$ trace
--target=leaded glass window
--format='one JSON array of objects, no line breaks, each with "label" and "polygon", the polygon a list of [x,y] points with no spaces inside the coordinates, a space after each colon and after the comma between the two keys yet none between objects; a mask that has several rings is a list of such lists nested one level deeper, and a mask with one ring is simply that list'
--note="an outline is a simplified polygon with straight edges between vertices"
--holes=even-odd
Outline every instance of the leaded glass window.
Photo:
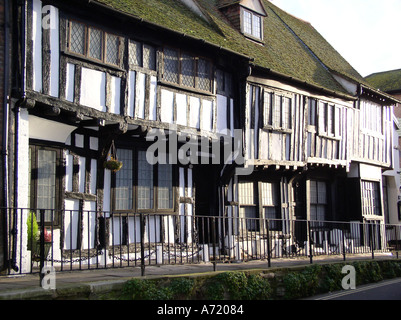
[{"label": "leaded glass window", "polygon": [[98,29],[90,28],[89,39],[90,37],[89,48],[89,55],[90,57],[95,59],[102,60],[103,42],[103,36],[102,31]]},{"label": "leaded glass window", "polygon": [[182,69],[182,83],[184,86],[191,87],[195,87],[195,62],[194,57],[191,56],[183,53],[182,58],[182,63],[181,61]]},{"label": "leaded glass window", "polygon": [[113,207],[115,211],[151,212],[170,211],[174,210],[174,186],[173,188],[174,173],[173,166],[169,164],[158,164],[152,165],[147,160],[145,150],[117,148],[117,158],[124,163],[122,169],[114,174],[113,201]]},{"label": "leaded glass window", "polygon": [[175,83],[179,84],[179,57],[178,52],[179,51],[166,48],[164,51],[164,68],[163,79],[169,82]]},{"label": "leaded glass window", "polygon": [[70,51],[80,54],[84,55],[85,53],[85,25],[82,24],[74,21],[71,22],[70,33]]},{"label": "leaded glass window", "polygon": [[69,21],[69,39],[67,49],[68,47],[69,52],[82,55],[89,59],[97,60],[101,62],[115,65],[119,65],[120,61],[120,54],[119,50],[120,42],[120,37],[107,33],[100,29],[92,27],[76,21]]},{"label": "leaded glass window", "polygon": [[210,61],[205,59],[199,58],[190,54],[182,52],[178,50],[168,48],[164,48],[164,56],[163,60],[164,64],[163,71],[163,80],[172,83],[181,85],[190,88],[195,88],[204,91],[212,92],[212,66]]},{"label": "leaded glass window", "polygon": [[141,150],[138,154],[138,209],[153,209],[153,169],[152,165],[147,162],[146,157],[146,152]]},{"label": "leaded glass window", "polygon": [[119,39],[117,36],[113,35],[107,34],[107,43],[106,58],[106,62],[109,63],[117,65],[118,64],[119,48]]},{"label": "leaded glass window", "polygon": [[124,163],[123,167],[116,173],[115,180],[115,210],[131,210],[133,206],[133,164],[132,153],[130,150],[122,149],[117,149],[117,155],[118,159]]},{"label": "leaded glass window", "polygon": [[263,25],[263,21],[261,16],[260,15],[250,11],[243,9],[242,10],[242,30],[244,34],[252,37],[258,40],[262,40],[263,36],[263,31],[262,33]]},{"label": "leaded glass window", "polygon": [[198,62],[198,88],[205,91],[210,91],[211,89],[211,77],[210,66],[209,62],[203,59],[199,59]]},{"label": "leaded glass window", "polygon": [[310,219],[313,221],[326,221],[327,217],[328,199],[327,184],[325,181],[321,181],[311,180],[310,183]]},{"label": "leaded glass window", "polygon": [[30,146],[30,159],[29,171],[30,173],[29,188],[30,195],[29,200],[30,201],[29,205],[31,209],[36,210],[36,216],[39,222],[40,220],[39,210],[45,210],[45,223],[48,224],[58,225],[59,221],[59,210],[58,210],[60,203],[59,199],[60,195],[60,181],[58,173],[59,169],[58,163],[60,162],[61,153],[60,149],[36,146]]}]

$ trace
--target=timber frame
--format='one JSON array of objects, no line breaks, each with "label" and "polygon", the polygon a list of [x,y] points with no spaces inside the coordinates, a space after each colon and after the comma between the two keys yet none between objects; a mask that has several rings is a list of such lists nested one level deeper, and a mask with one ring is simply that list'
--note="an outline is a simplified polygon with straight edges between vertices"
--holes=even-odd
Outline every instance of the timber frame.
[{"label": "timber frame", "polygon": [[[394,133],[393,108],[398,100],[367,85],[356,71],[331,48],[325,57],[317,48],[327,48],[327,42],[309,25],[287,14],[266,0],[233,2],[225,1],[193,0],[203,15],[196,14],[182,0],[171,3],[155,0],[150,4],[132,2],[126,7],[113,0],[86,1],[24,0],[13,3],[15,45],[12,56],[15,69],[10,104],[13,141],[9,158],[9,170],[17,169],[8,192],[14,207],[38,210],[39,197],[55,202],[54,210],[59,210],[56,221],[48,222],[56,233],[55,247],[60,257],[74,257],[81,248],[90,254],[102,249],[130,253],[129,243],[139,241],[134,229],[141,213],[154,217],[141,229],[148,231],[149,248],[159,242],[168,247],[202,241],[194,231],[195,226],[181,217],[214,216],[226,218],[257,218],[283,221],[274,225],[275,231],[283,236],[292,233],[287,221],[298,220],[378,221],[385,223],[387,198],[382,187],[388,185],[382,173],[398,169],[394,160]],[[156,129],[163,134],[169,153],[196,151],[195,159],[208,162],[162,164],[172,167],[172,174],[159,177],[156,164],[152,169],[151,183],[139,186],[139,163],[136,150],[147,150],[154,141],[148,137]],[[38,192],[39,173],[45,175],[52,164],[49,160],[40,168],[36,150],[41,147],[57,151],[57,175],[56,200]],[[104,168],[112,146],[133,151],[132,163],[123,164],[123,173],[134,176],[129,186],[116,183],[118,174]],[[260,8],[261,30],[259,39],[244,34],[244,26],[240,16],[252,3]],[[155,205],[159,194],[172,197],[172,206],[166,209],[138,209],[139,192]],[[217,145],[222,151],[227,141],[239,143],[236,157],[244,160],[227,163],[214,151]],[[71,49],[72,22],[79,22],[83,27],[83,54]],[[90,56],[91,28],[96,28],[101,34],[99,59]],[[107,61],[107,34],[117,37],[116,62]],[[118,196],[128,191],[133,207],[115,210]],[[15,236],[12,252],[18,253],[17,242],[24,248],[26,238]],[[222,241],[232,226],[219,226],[218,241]],[[250,237],[258,237],[267,229],[250,226]],[[83,235],[91,226],[93,235],[87,239]],[[241,132],[239,141],[235,141],[234,130]],[[173,235],[161,230],[171,225]],[[166,214],[158,226],[155,218]],[[30,148],[36,157],[28,161]],[[207,148],[201,150],[201,141],[206,141]],[[197,147],[178,150],[193,143]],[[282,47],[285,38],[291,49]],[[232,237],[249,237],[239,232]],[[46,189],[54,188],[48,179]],[[42,26],[50,18],[50,27]],[[177,24],[176,17],[186,18]],[[238,5],[241,10],[228,10]],[[30,163],[34,171],[30,177]],[[306,233],[300,236],[306,242]],[[172,57],[165,53],[173,50]],[[146,12],[139,9],[147,5]],[[106,230],[107,237],[100,236]]]}]

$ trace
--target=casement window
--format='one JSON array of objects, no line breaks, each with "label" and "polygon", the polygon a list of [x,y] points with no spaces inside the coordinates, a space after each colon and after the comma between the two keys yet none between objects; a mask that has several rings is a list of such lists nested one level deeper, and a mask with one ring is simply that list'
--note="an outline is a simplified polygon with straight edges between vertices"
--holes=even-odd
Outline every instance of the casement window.
[{"label": "casement window", "polygon": [[246,9],[242,8],[242,29],[243,33],[247,36],[249,36],[258,40],[263,40],[263,21],[262,16]]},{"label": "casement window", "polygon": [[261,182],[260,185],[261,198],[262,202],[263,210],[265,218],[269,220],[269,230],[278,231],[282,230],[282,226],[280,206],[280,200],[279,183],[273,183]]},{"label": "casement window", "polygon": [[[269,220],[269,229],[278,231],[282,230],[282,226],[280,206],[279,182],[255,182],[243,181],[239,183],[239,191],[240,217],[245,219],[246,222],[241,224],[247,227],[247,231],[260,231],[260,218],[267,220]],[[260,217],[260,212],[262,212],[263,217]]]},{"label": "casement window", "polygon": [[362,214],[365,216],[369,216],[373,215],[380,216],[382,215],[381,205],[380,186],[380,182],[366,181],[361,181],[362,204]]},{"label": "casement window", "polygon": [[216,78],[217,94],[219,94],[227,96],[232,97],[233,93],[233,86],[232,75],[229,73],[221,70],[217,70],[216,73]]},{"label": "casement window", "polygon": [[190,88],[211,92],[212,90],[212,64],[209,60],[198,57],[170,48],[164,48],[163,53],[163,72],[162,79],[167,82]]},{"label": "casement window", "polygon": [[362,129],[380,134],[382,134],[383,130],[383,122],[382,107],[378,104],[366,101],[361,101],[361,125]]},{"label": "casement window", "polygon": [[263,94],[264,116],[264,125],[265,129],[269,129],[285,131],[291,131],[292,127],[292,98],[287,96],[265,90]]},{"label": "casement window", "polygon": [[62,150],[55,148],[30,145],[29,162],[29,174],[30,178],[29,183],[29,203],[30,209],[34,210],[36,213],[37,220],[40,221],[40,216],[39,212],[41,209],[45,210],[45,224],[48,225],[58,226],[60,223],[60,208],[61,176]]},{"label": "casement window", "polygon": [[319,104],[318,111],[318,127],[319,135],[329,137],[336,138],[340,138],[340,124],[341,108],[333,104],[328,103],[319,101],[318,106]]},{"label": "casement window", "polygon": [[130,68],[137,66],[137,67],[141,67],[145,69],[156,71],[156,48],[152,46],[135,41],[131,40],[129,42],[129,62]]},{"label": "casement window", "polygon": [[308,125],[312,126],[316,126],[317,124],[317,100],[312,98],[308,100]]},{"label": "casement window", "polygon": [[120,37],[104,31],[98,28],[86,25],[86,24],[75,21],[69,21],[67,50],[72,53],[80,55],[86,58],[108,64],[119,66],[121,58],[120,47]]},{"label": "casement window", "polygon": [[[252,182],[239,182],[239,193],[240,213],[240,217],[245,219],[245,224],[248,231],[259,231],[259,211],[257,203],[257,188],[255,188],[255,184]],[[244,225],[244,223],[240,224]]]},{"label": "casement window", "polygon": [[169,164],[149,164],[146,158],[146,151],[138,149],[125,149],[119,148],[117,151],[117,158],[124,163],[122,169],[114,174],[113,189],[113,205],[114,211],[135,212],[173,212],[174,208],[174,196],[175,192],[174,185],[174,179],[175,175],[173,166]]},{"label": "casement window", "polygon": [[328,214],[328,189],[326,181],[309,180],[310,188],[310,220],[315,221],[326,221]]}]

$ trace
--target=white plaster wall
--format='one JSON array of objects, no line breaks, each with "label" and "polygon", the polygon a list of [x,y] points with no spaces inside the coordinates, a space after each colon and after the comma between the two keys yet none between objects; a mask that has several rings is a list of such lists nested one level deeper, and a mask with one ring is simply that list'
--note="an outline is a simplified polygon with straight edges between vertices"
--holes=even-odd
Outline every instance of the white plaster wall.
[{"label": "white plaster wall", "polygon": [[65,91],[66,97],[64,98],[68,101],[73,102],[74,100],[74,86],[75,80],[74,82],[75,74],[75,65],[70,63],[67,63],[66,72],[66,87]]},{"label": "white plaster wall", "polygon": [[164,90],[161,90],[161,121],[167,123],[171,123],[172,125],[174,118],[174,93],[170,91],[166,90],[162,89]]},{"label": "white plaster wall", "polygon": [[151,76],[150,92],[149,103],[149,120],[157,121],[157,79],[155,76]]},{"label": "white plaster wall", "polygon": [[77,249],[78,224],[79,214],[79,200],[70,199],[66,199],[64,205],[65,203],[64,226],[64,249],[68,250],[73,249]]},{"label": "white plaster wall", "polygon": [[82,68],[81,81],[81,91],[80,104],[85,106],[90,107],[103,112],[106,112],[106,74],[103,72],[86,68]]},{"label": "white plaster wall", "polygon": [[111,103],[109,111],[110,113],[119,114],[120,114],[121,88],[121,78],[112,76],[111,79]]},{"label": "white plaster wall", "polygon": [[183,94],[176,94],[176,98],[177,114],[176,124],[180,125],[187,126],[187,96]]},{"label": "white plaster wall", "polygon": [[136,72],[134,71],[130,71],[128,77],[128,98],[127,115],[131,117],[134,117],[135,99],[135,90],[136,76]]},{"label": "white plaster wall", "polygon": [[203,100],[202,117],[202,128],[200,129],[211,132],[213,131],[213,102],[208,100]]},{"label": "white plaster wall", "polygon": [[42,11],[42,1],[37,0],[33,0],[33,9],[32,24],[32,28],[33,62],[32,68],[33,74],[33,90],[38,92],[42,92]]},{"label": "white plaster wall", "polygon": [[95,247],[95,243],[96,221],[96,202],[94,201],[84,201],[83,212],[83,239],[82,248],[85,249],[91,249]]},{"label": "white plaster wall", "polygon": [[190,121],[189,125],[190,127],[199,128],[200,126],[200,99],[195,97],[190,97]]},{"label": "white plaster wall", "polygon": [[135,114],[136,118],[144,119],[145,117],[145,99],[146,79],[146,75],[142,73],[138,72],[137,71],[136,80],[135,103]]},{"label": "white plaster wall", "polygon": [[50,19],[51,19],[50,23],[51,27],[50,30],[50,95],[54,97],[59,97],[59,65],[60,57],[59,26],[59,10],[53,6],[50,6]]}]

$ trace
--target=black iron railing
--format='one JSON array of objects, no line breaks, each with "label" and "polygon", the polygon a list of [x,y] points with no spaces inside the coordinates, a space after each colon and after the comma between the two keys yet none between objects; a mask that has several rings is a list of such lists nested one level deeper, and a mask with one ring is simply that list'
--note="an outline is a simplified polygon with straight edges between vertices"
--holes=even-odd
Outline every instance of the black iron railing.
[{"label": "black iron railing", "polygon": [[78,210],[33,210],[8,208],[1,211],[8,216],[7,237],[7,255],[9,259],[9,273],[35,273],[42,269],[44,265],[50,265],[58,271],[67,271],[89,269],[132,267],[140,267],[144,275],[146,266],[155,265],[163,265],[205,263],[242,262],[253,260],[266,260],[270,266],[271,259],[294,257],[308,257],[312,263],[313,257],[324,255],[339,255],[345,259],[347,255],[367,253],[383,252],[401,249],[401,226],[369,222],[337,222],[269,219],[234,217],[192,216],[165,214],[144,214],[118,213]]}]

